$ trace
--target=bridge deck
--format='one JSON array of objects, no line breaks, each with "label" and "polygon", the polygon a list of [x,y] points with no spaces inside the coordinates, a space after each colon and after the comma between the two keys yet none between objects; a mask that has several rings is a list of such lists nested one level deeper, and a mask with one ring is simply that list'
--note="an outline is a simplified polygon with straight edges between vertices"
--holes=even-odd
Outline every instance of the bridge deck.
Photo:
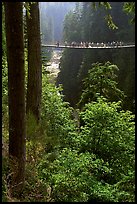
[{"label": "bridge deck", "polygon": [[57,48],[65,48],[80,49],[112,49],[127,48],[132,48],[136,46],[134,45],[126,45],[118,46],[120,45],[116,46],[94,46],[90,47],[92,46],[86,47],[76,46],[72,46],[58,45],[60,46],[54,45],[46,45],[42,44],[42,47],[46,47]]}]

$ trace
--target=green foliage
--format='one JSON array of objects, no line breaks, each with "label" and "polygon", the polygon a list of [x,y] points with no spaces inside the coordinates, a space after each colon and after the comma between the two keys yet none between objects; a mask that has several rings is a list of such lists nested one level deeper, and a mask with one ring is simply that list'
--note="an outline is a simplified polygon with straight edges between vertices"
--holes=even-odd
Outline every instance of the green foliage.
[{"label": "green foliage", "polygon": [[[41,200],[41,201],[50,200],[50,196],[47,192],[49,188],[50,184],[41,179],[38,175],[37,168],[40,164],[39,163],[43,162],[46,156],[46,161],[44,164],[47,169],[48,165],[56,159],[59,152],[59,148],[70,145],[70,140],[75,131],[76,126],[74,121],[72,119],[72,109],[68,107],[68,103],[63,102],[63,96],[59,93],[63,90],[60,88],[56,88],[54,84],[49,83],[49,77],[43,72],[43,82],[42,105],[42,111],[41,109],[42,115],[41,120],[39,126],[35,123],[34,117],[30,114],[27,118],[27,146],[26,144],[27,152],[27,158],[26,183],[23,195],[24,197],[27,196],[28,201]],[[36,198],[37,195],[40,195],[40,197]],[[37,188],[39,190],[32,190]]]},{"label": "green foliage", "polygon": [[[123,11],[127,14],[132,14],[132,16],[131,23],[135,23],[135,2],[124,2],[123,7]],[[112,18],[111,14],[107,14],[105,17],[105,19],[109,28],[114,29],[118,29],[118,28],[114,23],[112,19]],[[100,2],[98,3],[99,7],[103,7],[107,10],[111,9],[114,7],[108,2]],[[97,7],[95,2],[92,3],[94,9],[97,9]]]},{"label": "green foliage", "polygon": [[110,170],[103,160],[98,159],[97,160],[95,155],[88,152],[83,153],[79,154],[78,151],[65,148],[60,152],[60,153],[58,157],[54,162],[50,164],[48,169],[46,168],[47,166],[47,157],[45,157],[45,161],[42,161],[39,166],[39,175],[42,180],[45,180],[45,182],[50,184],[52,189],[52,197],[55,201],[56,202],[80,202],[78,201],[84,202],[89,200],[89,197],[93,197],[91,198],[96,200],[111,201],[109,200],[114,201],[113,196],[110,191],[110,195],[105,195],[106,190],[103,183],[98,180],[100,174],[105,173],[105,172],[109,174]]},{"label": "green foliage", "polygon": [[61,87],[56,89],[55,85],[50,83],[47,75],[43,70],[42,85],[43,87],[42,92],[41,120],[38,126],[34,118],[30,113],[27,117],[27,138],[26,151],[27,155],[26,156],[27,160],[26,167],[26,181],[22,199],[25,199],[27,196],[27,201],[50,201],[50,196],[47,189],[50,189],[50,183],[44,182],[46,181],[39,178],[38,171],[38,165],[45,160],[45,154],[47,158],[46,162],[47,166],[56,159],[60,148],[69,145],[69,141],[71,136],[75,130],[76,125],[72,118],[72,109],[68,107],[68,103],[63,102],[63,96],[59,93],[62,91]]},{"label": "green foliage", "polygon": [[63,36],[64,40],[65,40],[69,43],[73,42],[74,41],[79,42],[81,39],[80,33],[81,35],[81,33],[79,29],[80,29],[81,24],[80,20],[81,16],[81,12],[78,11],[80,10],[77,10],[73,12],[71,10],[66,16],[64,22],[64,34],[63,32],[64,38]]},{"label": "green foliage", "polygon": [[43,49],[45,48],[43,46],[42,49],[42,54],[41,52],[42,60],[42,65],[45,67],[49,66],[46,64],[50,61],[52,54],[52,50]]},{"label": "green foliage", "polygon": [[41,201],[42,202],[46,202],[47,200],[47,184],[41,181],[38,176],[37,168],[38,162],[34,162],[30,161],[26,163],[26,176],[24,190],[22,195],[20,199],[21,201],[30,202],[37,202]]},{"label": "green foliage", "polygon": [[99,6],[103,6],[107,9],[112,9],[112,7],[109,2],[99,2]]},{"label": "green foliage", "polygon": [[[97,62],[105,63],[105,62],[109,61],[113,64],[117,64],[119,68],[117,84],[117,88],[123,90],[129,100],[125,100],[125,104],[126,109],[133,110],[132,105],[133,94],[134,86],[134,74],[132,70],[134,69],[134,48],[132,49],[84,49],[72,50],[65,50],[62,56],[60,67],[60,71],[58,79],[58,85],[60,82],[63,86],[63,93],[65,96],[65,100],[70,102],[71,106],[75,107],[75,104],[79,101],[82,90],[82,85],[81,81],[84,79],[90,68],[92,63]],[[122,11],[124,2],[100,2],[98,3],[94,2],[97,7],[96,11],[92,6],[93,2],[83,2],[80,11],[76,8],[75,11],[68,14],[64,22],[64,40],[70,41],[70,42],[74,41],[79,42],[83,41],[86,42],[103,42],[105,43],[115,41],[134,42],[135,38],[134,25],[129,24],[129,20],[130,16],[128,16]],[[110,25],[112,20],[116,26],[117,25],[118,29],[109,29],[105,22],[104,17],[109,18]],[[112,7],[107,9],[108,5],[106,7],[103,5],[108,3]],[[130,80],[130,85],[126,82]],[[100,8],[97,6],[100,5]],[[76,36],[73,35],[76,34]]]},{"label": "green foliage", "polygon": [[31,5],[37,3],[35,2],[23,2],[24,8],[26,9],[28,18],[31,18],[30,13],[30,7]]},{"label": "green foliage", "polygon": [[109,162],[110,166],[112,169],[111,181],[112,183],[121,179],[122,175],[127,175],[129,170],[133,171],[134,167],[134,153],[135,149],[134,145],[135,139],[135,125],[133,121],[134,117],[130,111],[123,112],[120,106],[120,102],[115,102],[111,103],[102,98],[98,98],[97,102],[90,103],[85,106],[85,110],[80,114],[82,123],[80,135],[79,138],[79,142],[77,138],[77,145],[80,149],[80,151],[90,151],[95,153],[101,158],[107,162]]},{"label": "green foliage", "polygon": [[26,127],[27,131],[26,129],[27,136],[26,141],[26,154],[27,162],[29,162],[31,161],[33,163],[39,162],[38,161],[41,157],[42,152],[44,148],[40,142],[41,140],[41,142],[45,139],[42,137],[44,137],[41,125],[37,124],[37,123],[36,119],[32,113],[30,113],[28,114],[27,115],[26,125],[27,129]]},{"label": "green foliage", "polygon": [[54,84],[49,83],[49,81],[48,77],[44,74],[43,75],[43,84],[42,103],[42,123],[44,124],[46,133],[49,138],[51,138],[50,141],[51,139],[53,144],[54,142],[56,145],[60,143],[64,146],[67,141],[67,137],[69,137],[68,133],[69,134],[75,130],[75,124],[73,120],[72,119],[72,111],[73,109],[69,107],[67,102],[63,102],[63,95],[61,94],[62,90],[62,87],[56,88]]},{"label": "green foliage", "polygon": [[[124,184],[124,180],[114,185],[109,184],[101,179],[102,175],[111,175],[111,170],[107,162],[105,162],[101,159],[97,158],[95,154],[87,152],[83,153],[79,153],[78,151],[70,149],[64,148],[60,153],[57,159],[51,163],[47,165],[47,157],[46,155],[45,160],[41,161],[38,167],[39,175],[40,180],[50,185],[52,190],[51,194],[51,198],[56,202],[85,202],[89,201],[106,202],[117,202],[121,201],[122,202],[126,201],[130,202],[134,201],[134,194],[133,189],[130,184],[131,189],[127,191],[127,190],[123,188],[120,184]],[[134,180],[130,177],[128,177],[127,181],[132,180],[133,184]]]},{"label": "green foliage", "polygon": [[[69,139],[70,146],[65,147],[54,156],[52,152],[45,155],[38,166],[38,174],[41,181],[46,183],[52,188],[51,197],[55,202],[77,202],[81,201],[116,202],[130,202],[134,201],[134,167],[135,169],[134,152],[135,148],[134,146],[135,138],[134,122],[132,122],[134,116],[129,112],[121,111],[120,102],[107,102],[107,100],[102,97],[97,99],[97,102],[90,103],[86,105],[84,110],[80,113],[81,121],[81,126],[79,134],[73,134]],[[125,185],[128,181],[131,183],[129,187],[125,188],[124,183]]]},{"label": "green foliage", "polygon": [[131,23],[135,23],[135,2],[125,2],[123,6],[123,10],[128,14],[132,14],[133,16],[131,20]]},{"label": "green foliage", "polygon": [[119,201],[122,202],[124,198],[125,203],[126,202],[134,202],[135,200],[135,172],[133,171],[129,171],[127,175],[125,176],[123,176],[122,180],[120,180],[117,184],[116,182],[115,187],[117,190],[117,196],[119,197]]},{"label": "green foliage", "polygon": [[[92,69],[89,70],[89,74],[85,81],[85,90],[82,96],[85,103],[86,96],[88,102],[96,98],[96,102],[89,103],[85,105],[77,118],[80,119],[80,128],[77,127],[74,118],[74,109],[69,107],[69,103],[64,102],[63,89],[59,86],[57,89],[54,84],[49,83],[49,78],[43,69],[42,84],[42,100],[41,113],[42,117],[39,126],[36,122],[31,114],[27,116],[26,161],[26,178],[24,190],[22,195],[20,201],[34,202],[38,201],[45,202],[82,202],[90,201],[105,202],[135,202],[135,144],[135,131],[134,116],[128,111],[121,110],[121,102],[107,102],[113,99],[112,94],[119,94],[123,96],[123,93],[117,87],[115,71],[118,71],[118,67],[108,62],[105,63],[94,63]],[[75,40],[78,35],[78,40],[93,40],[98,39],[97,33],[100,33],[98,28],[104,30],[100,35],[100,40],[109,38],[103,34],[106,27],[95,26],[95,23],[98,18],[99,13],[92,12],[88,2],[84,2],[83,12],[77,4],[76,13],[70,13],[66,18],[66,30],[66,38],[71,41]],[[83,60],[84,66],[92,64],[90,58],[96,56],[96,52],[83,54],[83,52],[78,53],[73,50],[64,52],[60,68],[62,72],[63,87],[68,94],[74,99],[79,89],[80,83],[76,80],[78,76],[79,68]],[[7,61],[5,55],[2,58],[2,98],[3,130],[4,140],[8,135],[8,76]],[[2,174],[2,201],[6,203],[9,199],[9,194],[7,182],[8,169],[7,158],[3,157]],[[74,32],[67,33],[67,29],[71,28],[71,20],[75,25],[77,22],[77,27]],[[27,85],[27,60],[25,60],[26,82]],[[108,2],[99,2],[101,8],[105,3],[109,10]],[[100,51],[97,59],[104,59]],[[98,97],[98,93],[106,98]],[[124,53],[121,58],[125,60]],[[47,63],[48,57],[45,62],[45,67]],[[27,49],[24,54],[27,56]],[[133,11],[126,8],[129,12]],[[77,90],[74,86],[78,86]],[[128,64],[126,59],[126,66]]]},{"label": "green foliage", "polygon": [[108,24],[109,28],[114,29],[118,29],[118,28],[114,23],[112,19],[112,16],[109,14],[105,16],[105,20],[107,21],[107,26]]},{"label": "green foliage", "polygon": [[[115,30],[113,29],[118,29],[118,28],[114,23],[112,19],[112,16],[109,14],[107,14],[104,18],[106,21],[109,28]],[[99,2],[98,5],[99,7],[103,7],[107,10],[108,10],[112,9],[112,7],[110,3],[108,2]],[[94,9],[97,9],[96,3],[94,1],[92,4]]]},{"label": "green foliage", "polygon": [[123,99],[124,97],[124,93],[120,90],[117,87],[117,83],[115,80],[116,76],[115,72],[119,70],[117,66],[112,64],[109,62],[104,63],[100,63],[96,62],[98,63],[93,63],[91,69],[89,69],[88,74],[88,78],[87,76],[84,80],[84,90],[81,96],[81,100],[80,100],[79,104],[90,102],[97,99],[97,95],[103,96],[109,99],[109,100]]}]

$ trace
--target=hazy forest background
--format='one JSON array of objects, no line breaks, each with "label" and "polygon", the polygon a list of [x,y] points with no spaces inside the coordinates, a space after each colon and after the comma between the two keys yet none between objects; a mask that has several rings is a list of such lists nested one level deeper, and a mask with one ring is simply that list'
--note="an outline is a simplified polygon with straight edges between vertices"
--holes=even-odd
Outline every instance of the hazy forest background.
[{"label": "hazy forest background", "polygon": [[41,45],[46,44],[66,43],[79,42],[89,42],[102,43],[121,42],[126,45],[135,44],[135,2],[20,2],[2,2],[2,202],[91,202],[135,202],[135,48],[97,49],[84,49],[66,48],[62,50],[58,70],[58,74],[54,79],[48,67],[54,52],[58,52],[60,48],[47,48]]}]

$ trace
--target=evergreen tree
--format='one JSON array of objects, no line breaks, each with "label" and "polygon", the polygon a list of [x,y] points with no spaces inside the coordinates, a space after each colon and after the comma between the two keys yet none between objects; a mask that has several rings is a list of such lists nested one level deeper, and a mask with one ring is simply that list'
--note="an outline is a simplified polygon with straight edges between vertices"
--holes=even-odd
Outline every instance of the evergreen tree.
[{"label": "evergreen tree", "polygon": [[23,13],[22,2],[5,2],[5,16],[6,38],[7,50],[8,72],[8,89],[9,111],[9,146],[10,168],[10,178],[9,178],[11,194],[14,195],[17,193],[18,197],[22,191],[23,186],[24,182],[25,164],[25,139],[26,135],[25,116],[25,98],[24,75],[24,52],[23,29]]},{"label": "evergreen tree", "polygon": [[27,20],[27,25],[28,45],[28,75],[27,94],[27,101],[26,110],[28,114],[32,114],[37,122],[39,121],[40,117],[41,96],[42,86],[42,74],[41,55],[41,47],[40,32],[40,28],[39,9],[39,5],[37,1],[36,3],[30,4],[30,18],[28,15]]}]

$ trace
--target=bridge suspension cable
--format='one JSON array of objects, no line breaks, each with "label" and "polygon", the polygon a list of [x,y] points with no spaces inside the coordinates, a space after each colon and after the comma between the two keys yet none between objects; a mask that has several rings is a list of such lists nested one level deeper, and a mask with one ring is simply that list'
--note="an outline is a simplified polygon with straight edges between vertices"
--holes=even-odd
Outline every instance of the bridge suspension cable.
[{"label": "bridge suspension cable", "polygon": [[57,43],[55,44],[46,44],[48,45],[42,44],[42,47],[60,48],[71,48],[75,49],[73,48],[78,49],[98,49],[96,48],[100,49],[121,48],[131,48],[135,47],[135,44],[133,43],[128,43],[116,42],[112,41],[114,42],[109,43],[111,42],[105,43],[86,43],[88,42],[84,43],[78,43],[74,42],[67,44],[68,43],[62,44]]}]

